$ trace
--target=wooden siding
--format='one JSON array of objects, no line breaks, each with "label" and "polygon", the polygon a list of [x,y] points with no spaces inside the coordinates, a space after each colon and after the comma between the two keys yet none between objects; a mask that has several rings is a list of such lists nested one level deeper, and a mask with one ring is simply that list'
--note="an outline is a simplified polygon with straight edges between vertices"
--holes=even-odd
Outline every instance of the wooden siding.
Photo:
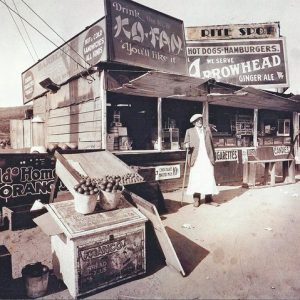
[{"label": "wooden siding", "polygon": [[70,106],[50,110],[47,121],[47,139],[48,143],[76,143],[79,149],[89,149],[100,148],[101,142],[101,119],[100,100],[99,98],[95,100],[93,99],[83,103],[70,105]]},{"label": "wooden siding", "polygon": [[32,145],[32,124],[30,119],[26,120],[10,120],[10,133],[11,147],[14,149],[20,149],[33,146]]},{"label": "wooden siding", "polygon": [[70,143],[78,145],[78,149],[96,149],[101,148],[101,138],[102,118],[101,101],[99,95],[99,78],[97,74],[93,74],[95,79],[92,83],[82,78],[78,78],[63,86],[60,89],[56,94],[48,94],[46,125],[46,136],[47,144],[51,143],[66,144]]}]

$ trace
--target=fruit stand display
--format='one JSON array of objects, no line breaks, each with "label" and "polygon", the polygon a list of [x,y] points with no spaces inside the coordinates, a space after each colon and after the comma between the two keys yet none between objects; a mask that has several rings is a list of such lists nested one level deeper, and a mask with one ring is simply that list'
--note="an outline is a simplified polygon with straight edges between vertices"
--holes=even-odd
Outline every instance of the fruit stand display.
[{"label": "fruit stand display", "polygon": [[54,272],[58,277],[62,278],[74,298],[142,274],[146,272],[145,222],[147,218],[136,208],[126,200],[122,193],[125,185],[132,183],[143,182],[143,178],[111,153],[104,151],[89,152],[65,154],[55,153],[56,159],[56,174],[69,190],[75,199],[48,204],[48,210],[59,227],[63,230],[63,234],[58,234],[51,237]]},{"label": "fruit stand display", "polygon": [[56,161],[56,174],[72,194],[74,199],[47,204],[48,211],[55,223],[60,229],[51,234],[52,257],[54,274],[65,282],[71,295],[75,298],[143,274],[146,272],[146,243],[145,222],[149,220],[164,254],[166,263],[176,269],[184,276],[184,272],[154,204],[147,201],[127,188],[141,184],[143,189],[146,183],[141,176],[119,159],[105,150],[100,151],[69,153],[55,153]]}]

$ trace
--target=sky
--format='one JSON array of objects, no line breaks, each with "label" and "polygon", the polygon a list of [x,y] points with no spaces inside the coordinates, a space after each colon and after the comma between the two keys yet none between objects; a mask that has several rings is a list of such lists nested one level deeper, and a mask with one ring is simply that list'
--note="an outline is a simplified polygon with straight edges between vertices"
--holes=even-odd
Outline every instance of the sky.
[{"label": "sky", "polygon": [[[103,0],[0,0],[0,20],[1,24],[0,37],[0,107],[17,106],[23,106],[21,73],[59,46],[64,42],[45,25],[25,4],[29,6],[57,32],[64,40],[68,40],[98,19],[104,16],[104,7]],[[290,87],[287,91],[296,94],[300,94],[300,39],[299,31],[300,23],[299,18],[300,0],[137,0],[137,2],[184,21],[184,26],[196,26],[276,22],[280,22],[280,34],[286,38],[287,57]],[[24,21],[27,33],[18,17],[12,13],[30,49],[31,55],[25,45],[7,8],[3,3],[4,1],[15,10],[17,9],[21,16],[43,33],[52,43],[35,31]],[[27,32],[34,47],[33,49],[28,38]]]}]

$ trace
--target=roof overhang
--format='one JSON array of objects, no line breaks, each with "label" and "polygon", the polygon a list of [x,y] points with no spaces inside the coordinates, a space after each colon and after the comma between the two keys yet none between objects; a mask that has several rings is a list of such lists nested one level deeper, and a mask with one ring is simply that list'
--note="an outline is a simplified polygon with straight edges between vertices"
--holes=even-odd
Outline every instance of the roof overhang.
[{"label": "roof overhang", "polygon": [[216,81],[212,79],[204,79],[155,71],[147,71],[107,70],[106,86],[107,91],[137,96],[160,98],[169,98],[198,101],[208,101],[210,104],[252,109],[264,109],[295,112],[300,112],[300,99],[296,97],[289,97],[251,87],[243,87]]},{"label": "roof overhang", "polygon": [[[251,87],[246,87],[236,90],[228,91],[233,87],[229,87],[226,93],[214,93],[212,88],[212,93],[208,96],[208,100],[211,104],[228,106],[235,107],[253,109],[263,109],[283,111],[296,112],[300,112],[300,99],[292,97],[287,98],[274,93],[263,90],[258,89]],[[222,84],[223,90],[226,84]],[[218,83],[215,84],[218,85]]]},{"label": "roof overhang", "polygon": [[192,77],[161,72],[153,71],[144,72],[138,71],[119,71],[109,70],[107,73],[107,90],[112,92],[138,96],[168,98],[178,98],[178,99],[207,101],[207,86],[210,79],[203,79]]}]

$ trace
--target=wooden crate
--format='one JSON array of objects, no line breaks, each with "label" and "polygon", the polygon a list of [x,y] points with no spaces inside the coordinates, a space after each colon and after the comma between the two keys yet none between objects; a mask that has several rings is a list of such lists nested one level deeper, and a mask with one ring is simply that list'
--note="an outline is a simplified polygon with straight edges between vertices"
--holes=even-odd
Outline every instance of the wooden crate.
[{"label": "wooden crate", "polygon": [[30,228],[31,228],[37,225],[32,221],[30,213],[30,207],[33,205],[21,205],[23,206],[18,206],[7,208],[9,207],[3,207],[2,211],[4,220],[6,218],[7,218],[9,226],[9,228],[8,229],[12,231]]},{"label": "wooden crate", "polygon": [[[126,164],[110,152],[103,150],[99,150],[101,151],[83,152],[78,153],[62,154],[62,155],[57,152],[54,154],[57,159],[56,166],[56,173],[57,175],[72,194],[76,196],[76,190],[75,192],[74,187],[81,179],[78,173],[82,169],[86,175],[87,175],[91,178],[100,178],[106,175],[110,175],[112,176],[117,175],[121,176],[130,173],[137,173]],[[143,180],[142,176],[137,174],[142,182]],[[75,165],[79,166],[76,173]]]},{"label": "wooden crate", "polygon": [[10,120],[10,133],[11,147],[14,149],[30,148],[33,144],[32,124],[30,119],[26,120]]},{"label": "wooden crate", "polygon": [[53,264],[53,269],[56,276],[62,279],[68,288],[71,295],[75,298],[110,286],[146,273],[145,233],[145,223],[147,219],[138,209],[132,206],[124,199],[124,208],[115,210],[95,213],[88,215],[83,215],[76,212],[74,206],[74,200],[59,202],[48,205],[48,211],[64,232],[61,234],[52,236],[51,241]]}]

